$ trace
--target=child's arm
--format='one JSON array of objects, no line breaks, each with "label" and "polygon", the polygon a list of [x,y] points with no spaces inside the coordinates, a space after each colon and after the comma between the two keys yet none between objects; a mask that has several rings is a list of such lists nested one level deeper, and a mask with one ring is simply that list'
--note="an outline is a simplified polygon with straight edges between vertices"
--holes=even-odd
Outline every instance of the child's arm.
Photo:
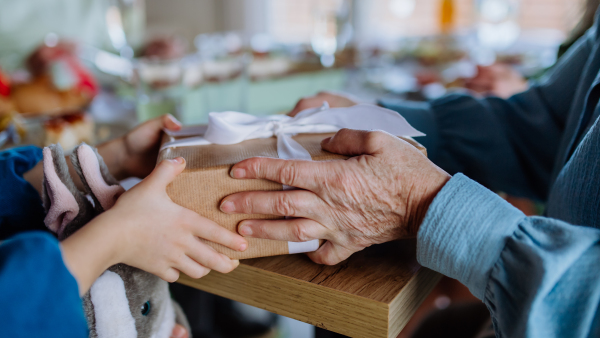
[{"label": "child's arm", "polygon": [[[134,177],[145,178],[154,168],[160,144],[160,138],[162,129],[177,130],[181,129],[181,124],[171,115],[163,115],[140,125],[122,137],[109,141],[97,146],[98,152],[103,158],[110,172],[118,181],[130,177]],[[29,182],[41,195],[42,190],[43,172],[43,167],[40,161],[37,165],[23,175],[23,178]],[[71,161],[67,158],[67,162],[71,176],[79,189],[84,190],[83,186],[76,173]]]},{"label": "child's arm", "polygon": [[147,178],[119,198],[115,206],[97,217],[78,231],[60,243],[65,263],[77,281],[80,294],[84,294],[99,275],[109,267],[117,263],[124,263],[152,273],[170,282],[177,281],[180,271],[194,278],[200,278],[213,269],[226,274],[239,265],[238,260],[232,260],[203,243],[198,238],[203,238],[226,246],[234,250],[243,251],[248,245],[244,238],[191,211],[172,202],[166,193],[166,186],[186,167],[183,158],[162,161]]},{"label": "child's arm", "polygon": [[64,264],[58,242],[51,234],[45,232],[37,231],[24,233],[13,237],[3,242],[0,246],[0,305],[0,325],[2,337],[88,337],[88,329],[77,287],[77,283]]}]

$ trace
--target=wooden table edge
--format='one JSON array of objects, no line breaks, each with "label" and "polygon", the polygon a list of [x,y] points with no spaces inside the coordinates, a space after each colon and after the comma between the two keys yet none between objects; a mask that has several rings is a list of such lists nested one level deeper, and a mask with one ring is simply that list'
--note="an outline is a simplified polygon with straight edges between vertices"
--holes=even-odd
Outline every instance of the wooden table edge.
[{"label": "wooden table edge", "polygon": [[[428,269],[421,267],[402,290],[389,304],[347,292],[323,286],[248,265],[242,263],[238,268],[229,274],[223,274],[213,271],[203,278],[195,280],[183,274],[177,282],[198,289],[307,323],[331,331],[352,337],[395,338],[442,276]],[[316,294],[311,302],[309,294]],[[295,288],[285,288],[293,284]],[[363,311],[366,306],[370,311]]]}]

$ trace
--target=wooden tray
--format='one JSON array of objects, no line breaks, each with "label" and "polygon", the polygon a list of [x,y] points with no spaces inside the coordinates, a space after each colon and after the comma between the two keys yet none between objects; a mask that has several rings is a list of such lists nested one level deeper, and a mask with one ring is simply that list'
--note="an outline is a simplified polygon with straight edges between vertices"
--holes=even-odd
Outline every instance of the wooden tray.
[{"label": "wooden tray", "polygon": [[184,275],[177,281],[182,284],[305,322],[321,328],[352,337],[395,338],[440,279],[441,275],[419,265],[415,259],[416,245],[415,240],[404,240],[371,247],[355,254],[346,261],[334,266],[317,265],[302,254],[260,258],[243,260],[238,268],[229,274],[223,274],[213,271],[203,278],[196,280]]}]

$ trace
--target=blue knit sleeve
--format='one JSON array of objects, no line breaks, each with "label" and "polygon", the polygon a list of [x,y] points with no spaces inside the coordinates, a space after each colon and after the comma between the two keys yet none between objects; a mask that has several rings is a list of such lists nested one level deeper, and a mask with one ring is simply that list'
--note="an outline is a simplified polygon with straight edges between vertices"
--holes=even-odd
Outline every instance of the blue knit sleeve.
[{"label": "blue knit sleeve", "polygon": [[12,237],[0,244],[0,337],[33,337],[88,338],[88,331],[79,294],[77,282],[64,265],[58,242],[54,237],[47,233],[39,232],[29,232]]},{"label": "blue knit sleeve", "polygon": [[45,230],[43,222],[44,216],[44,212],[39,194],[23,177],[23,174],[35,166],[42,158],[42,149],[32,146],[25,147],[15,148],[0,152],[0,240],[5,239],[16,233],[31,230]]}]

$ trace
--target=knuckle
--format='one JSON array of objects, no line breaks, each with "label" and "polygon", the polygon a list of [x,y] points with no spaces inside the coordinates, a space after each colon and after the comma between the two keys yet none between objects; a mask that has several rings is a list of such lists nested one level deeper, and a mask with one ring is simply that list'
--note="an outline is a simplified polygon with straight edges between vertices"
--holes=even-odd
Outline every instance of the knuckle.
[{"label": "knuckle", "polygon": [[173,250],[173,252],[167,256],[168,261],[169,265],[176,266],[178,266],[183,259],[184,254],[182,250],[178,249],[177,250]]},{"label": "knuckle", "polygon": [[251,158],[253,159],[248,159],[245,164],[246,170],[251,174],[254,176],[258,176],[260,174],[261,166],[261,159],[259,158]]},{"label": "knuckle", "polygon": [[307,99],[308,98],[304,97],[302,98],[297,102],[296,107],[298,108],[303,106],[306,102]]},{"label": "knuckle", "polygon": [[351,133],[352,131],[352,129],[347,128],[343,128],[339,130],[338,130],[336,134],[336,135],[343,136],[344,134]]},{"label": "knuckle", "polygon": [[252,198],[249,197],[251,196],[245,196],[240,200],[241,206],[240,204],[242,212],[246,214],[251,214],[253,213]]},{"label": "knuckle", "polygon": [[308,233],[308,230],[305,224],[301,223],[298,223],[293,229],[293,234],[294,238],[298,240],[300,242],[305,242],[310,240],[311,239]]},{"label": "knuckle", "polygon": [[220,261],[217,253],[211,251],[211,253],[207,255],[204,259],[203,265],[210,269],[217,269],[218,271],[219,263]]},{"label": "knuckle", "polygon": [[187,223],[192,224],[196,222],[197,222],[199,215],[195,212],[189,209],[185,208],[181,208],[180,212],[177,213],[178,220],[183,223]]},{"label": "knuckle", "polygon": [[384,140],[387,135],[387,134],[381,131],[370,131],[372,132],[368,132],[365,136],[365,144],[368,148],[372,149],[374,148],[378,148]]},{"label": "knuckle", "polygon": [[281,215],[286,216],[295,216],[296,213],[294,204],[293,200],[289,195],[284,193],[285,194],[280,194],[277,199],[276,204],[276,212]]},{"label": "knuckle", "polygon": [[295,164],[293,162],[289,162],[280,169],[279,176],[280,182],[287,185],[294,186],[294,182],[296,182],[298,174],[298,171]]}]

